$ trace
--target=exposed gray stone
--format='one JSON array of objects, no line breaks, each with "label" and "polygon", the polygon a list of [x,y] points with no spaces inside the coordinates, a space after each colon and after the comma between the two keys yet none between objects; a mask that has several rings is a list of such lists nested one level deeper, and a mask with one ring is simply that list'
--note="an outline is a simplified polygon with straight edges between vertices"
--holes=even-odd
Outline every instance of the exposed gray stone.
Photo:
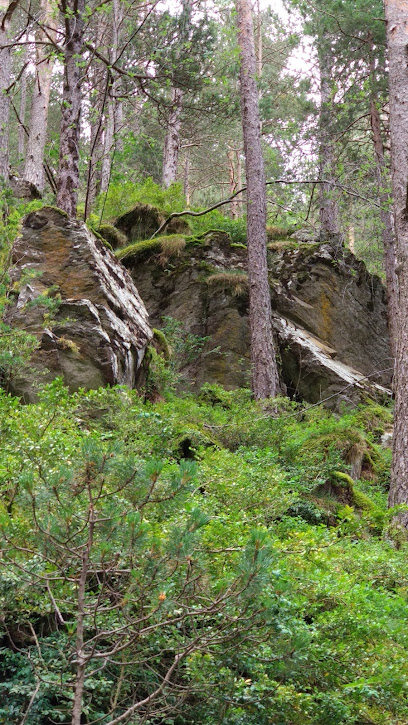
[{"label": "exposed gray stone", "polygon": [[[337,408],[341,401],[355,401],[367,395],[382,398],[390,394],[392,371],[386,316],[386,294],[380,280],[370,275],[363,264],[348,252],[334,250],[330,244],[286,242],[278,241],[269,245],[270,280],[275,329],[279,342],[282,365],[282,376],[290,395],[313,402],[328,398],[327,404]],[[248,299],[245,293],[237,296],[232,285],[209,286],[206,281],[212,274],[244,270],[246,265],[246,250],[233,245],[226,234],[216,233],[207,237],[205,244],[187,247],[180,255],[171,257],[163,268],[154,257],[125,261],[138,287],[155,327],[160,327],[163,316],[170,316],[182,322],[186,331],[208,338],[203,350],[185,371],[194,387],[206,382],[217,382],[228,388],[248,385],[250,366],[248,314]]]},{"label": "exposed gray stone", "polygon": [[72,391],[82,387],[89,389],[108,384],[125,384],[131,387],[136,385],[139,371],[146,347],[152,335],[146,310],[135,286],[127,272],[100,240],[95,237],[83,223],[71,220],[62,212],[49,206],[28,215],[23,222],[22,234],[13,245],[11,276],[12,289],[4,321],[11,326],[24,329],[38,337],[39,345],[31,360],[32,370],[15,382],[13,392],[30,400],[35,396],[35,370],[47,369],[48,373],[40,378],[42,383],[60,374]]}]

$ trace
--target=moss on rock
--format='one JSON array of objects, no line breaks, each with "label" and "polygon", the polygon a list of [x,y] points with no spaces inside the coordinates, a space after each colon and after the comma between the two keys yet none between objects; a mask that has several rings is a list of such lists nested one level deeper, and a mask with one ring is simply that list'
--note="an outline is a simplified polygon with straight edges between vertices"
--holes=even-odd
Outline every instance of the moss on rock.
[{"label": "moss on rock", "polygon": [[[117,219],[115,223],[115,227],[125,234],[127,238],[130,242],[135,242],[145,240],[152,236],[160,227],[169,215],[156,207],[146,204],[138,203],[129,211]],[[166,228],[166,234],[180,234],[185,235],[190,233],[190,228],[187,222],[182,218],[177,217],[170,220]]]},{"label": "moss on rock", "polygon": [[127,237],[114,226],[109,224],[99,226],[98,233],[104,240],[109,243],[111,249],[116,249],[127,245]]},{"label": "moss on rock", "polygon": [[167,338],[164,333],[160,330],[153,328],[153,343],[155,348],[158,353],[162,355],[167,362],[171,357],[171,349]]}]

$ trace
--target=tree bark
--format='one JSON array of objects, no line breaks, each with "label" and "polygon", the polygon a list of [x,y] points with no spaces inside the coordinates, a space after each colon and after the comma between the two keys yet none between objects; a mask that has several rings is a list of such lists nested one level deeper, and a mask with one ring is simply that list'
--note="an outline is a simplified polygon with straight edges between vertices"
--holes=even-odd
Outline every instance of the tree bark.
[{"label": "tree bark", "polygon": [[62,10],[64,14],[65,24],[64,73],[63,94],[60,133],[59,166],[57,184],[57,205],[72,217],[76,217],[79,181],[79,153],[82,75],[82,56],[84,25],[85,0],[72,0],[69,4],[65,0],[62,4]]},{"label": "tree bark", "polygon": [[320,90],[321,100],[319,122],[319,177],[326,182],[319,186],[319,201],[320,235],[322,242],[332,239],[341,240],[340,232],[339,215],[337,201],[335,195],[335,152],[332,134],[333,118],[332,108],[331,66],[332,59],[330,54],[321,44],[318,50],[320,80]]},{"label": "tree bark", "polygon": [[183,100],[183,91],[177,87],[173,87],[172,92],[172,106],[169,115],[163,153],[163,164],[162,181],[164,188],[168,188],[171,184],[175,182],[177,178],[177,173],[180,142],[181,117]]},{"label": "tree bark", "polygon": [[48,114],[54,58],[44,44],[50,37],[55,39],[56,26],[52,13],[52,5],[50,0],[41,0],[41,22],[47,26],[47,35],[40,26],[36,33],[36,44],[35,48],[36,58],[35,79],[32,100],[27,148],[24,173],[24,178],[36,186],[41,193],[44,189],[45,181],[43,164],[45,147],[47,134]]},{"label": "tree bark", "polygon": [[5,90],[10,86],[11,70],[11,63],[10,48],[6,46],[9,41],[8,34],[8,29],[9,21],[5,23],[4,30],[2,29],[1,22],[9,4],[7,0],[0,0],[0,178],[8,185],[9,167],[9,120],[10,102],[9,97]]},{"label": "tree bark", "polygon": [[189,150],[186,148],[184,165],[183,184],[183,191],[186,201],[186,206],[189,207],[191,198],[190,195],[190,157]]},{"label": "tree bark", "polygon": [[396,270],[395,246],[394,231],[391,212],[391,198],[387,189],[388,181],[383,142],[381,132],[380,118],[376,99],[372,97],[370,103],[370,116],[376,165],[376,173],[379,192],[379,200],[381,205],[380,216],[382,228],[381,232],[384,250],[384,262],[388,300],[388,324],[392,351],[395,358],[396,349],[395,345],[396,337],[395,325],[398,306],[398,284]]},{"label": "tree bark", "polygon": [[[90,84],[89,102],[90,106],[89,116],[90,130],[90,138],[85,205],[84,206],[84,220],[86,220],[92,210],[101,182],[101,170],[104,152],[103,143],[104,121],[109,82],[108,69],[96,59],[92,63],[89,70]],[[105,16],[99,15],[97,19],[95,45],[103,50],[107,26]]]},{"label": "tree bark", "polygon": [[[385,7],[389,61],[390,121],[391,151],[391,173],[394,204],[394,222],[395,226],[398,291],[398,301],[395,324],[396,336],[395,405],[395,417],[393,447],[393,456],[389,497],[389,506],[408,503],[408,313],[408,129],[408,80],[407,59],[408,31],[408,0],[385,0]],[[408,512],[402,512],[396,518],[396,523],[404,527],[408,527]]]},{"label": "tree bark", "polygon": [[[104,136],[104,148],[101,175],[101,193],[107,192],[110,183],[113,155],[116,149],[121,150],[122,146],[120,135],[123,123],[123,112],[122,103],[117,97],[121,83],[121,78],[113,78],[109,90],[109,97]],[[123,17],[123,11],[119,0],[114,0],[113,4],[112,47],[110,55],[113,64],[116,60],[118,55],[120,34],[120,29]]]},{"label": "tree bark", "polygon": [[[25,160],[26,138],[25,123],[27,100],[27,70],[25,69],[22,74],[20,84],[20,95],[19,118],[22,120],[18,127],[18,155],[19,163],[24,164]],[[26,44],[23,59],[23,63],[24,67],[28,63],[30,50],[29,41],[29,33],[26,33],[25,40]]]},{"label": "tree bark", "polygon": [[370,119],[376,167],[376,174],[381,208],[380,212],[382,241],[384,249],[384,264],[388,297],[388,323],[391,346],[394,359],[396,351],[395,345],[396,333],[394,326],[397,314],[398,302],[394,229],[391,211],[392,199],[388,190],[389,182],[387,166],[385,158],[383,140],[381,130],[381,121],[378,106],[378,99],[374,88],[375,62],[374,47],[371,47],[370,72],[371,89],[370,94]]},{"label": "tree bark", "polygon": [[[238,184],[236,179],[235,158],[235,153],[234,149],[230,148],[228,150],[229,183],[229,192],[230,196],[234,195],[238,188]],[[230,203],[230,212],[231,218],[235,219],[238,215],[237,208],[237,197]]]},{"label": "tree bark", "polygon": [[246,163],[247,197],[247,231],[251,345],[252,379],[252,387],[255,398],[262,399],[277,396],[279,388],[279,382],[273,336],[266,247],[266,191],[264,165],[262,155],[258,92],[256,82],[256,65],[251,5],[249,0],[237,0],[238,39],[240,50],[240,89],[242,122]]}]

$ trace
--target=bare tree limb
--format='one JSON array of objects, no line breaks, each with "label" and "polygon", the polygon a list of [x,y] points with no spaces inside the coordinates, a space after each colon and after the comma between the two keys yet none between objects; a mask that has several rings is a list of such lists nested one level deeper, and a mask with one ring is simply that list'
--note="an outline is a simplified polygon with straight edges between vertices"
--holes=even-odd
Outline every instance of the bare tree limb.
[{"label": "bare tree limb", "polygon": [[[221,201],[202,211],[198,212],[187,210],[180,212],[172,212],[149,239],[154,239],[167,225],[172,219],[187,216],[200,217],[222,206],[230,203],[234,200],[236,196],[246,191],[247,187],[244,186],[229,197]],[[300,184],[314,185],[321,184],[325,184],[329,183],[325,179],[305,180],[293,180],[277,179],[266,182],[266,186],[278,184],[285,184],[289,185]],[[361,199],[374,206],[381,209],[381,205],[373,200],[360,194],[354,190],[347,187],[341,184],[335,183],[330,183],[330,186],[340,189],[349,195]]]}]

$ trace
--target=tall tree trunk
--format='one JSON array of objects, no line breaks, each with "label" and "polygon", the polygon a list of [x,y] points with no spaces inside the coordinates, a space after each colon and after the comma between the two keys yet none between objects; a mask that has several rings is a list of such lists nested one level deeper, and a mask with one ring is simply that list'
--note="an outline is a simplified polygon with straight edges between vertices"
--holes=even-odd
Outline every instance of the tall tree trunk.
[{"label": "tall tree trunk", "polygon": [[[393,456],[389,497],[389,505],[408,504],[408,129],[408,80],[407,57],[408,35],[408,0],[385,0],[385,8],[389,57],[390,124],[391,144],[391,171],[394,208],[398,289],[398,301],[395,324],[396,336],[395,405],[395,418],[393,448]],[[396,519],[401,526],[408,527],[408,512],[401,512]]]},{"label": "tall tree trunk", "polygon": [[[237,185],[235,163],[235,153],[234,149],[230,148],[228,150],[228,158],[229,180],[229,195],[233,196],[237,190]],[[235,219],[238,215],[237,206],[237,199],[234,199],[230,205],[230,212],[231,218]]]},{"label": "tall tree trunk", "polygon": [[384,250],[384,261],[388,298],[388,324],[392,351],[395,358],[395,345],[396,331],[394,327],[396,319],[398,306],[398,288],[396,270],[395,243],[391,207],[392,200],[387,188],[389,183],[384,152],[384,148],[381,130],[381,124],[377,98],[373,88],[374,76],[374,56],[372,47],[372,53],[370,65],[371,88],[370,99],[370,118],[376,167],[376,172],[380,205],[381,231]]},{"label": "tall tree trunk", "polygon": [[260,0],[257,0],[256,37],[257,35],[256,54],[256,62],[257,72],[258,78],[261,78],[263,69],[263,51],[262,28],[262,17],[261,13]]},{"label": "tall tree trunk", "polygon": [[340,233],[339,214],[335,191],[335,153],[332,129],[333,125],[331,69],[332,56],[321,44],[318,50],[320,80],[320,90],[321,100],[319,122],[319,177],[326,182],[319,185],[319,200],[320,236],[322,241],[333,239],[337,241],[341,239]]},{"label": "tall tree trunk", "polygon": [[101,169],[104,151],[102,142],[103,136],[103,126],[104,108],[106,99],[107,91],[106,85],[107,81],[105,70],[99,63],[94,69],[93,78],[93,89],[96,89],[97,96],[92,96],[92,102],[90,124],[90,145],[87,176],[87,183],[85,204],[84,211],[84,219],[86,220],[91,212],[101,184]]},{"label": "tall tree trunk", "polygon": [[258,94],[256,82],[256,65],[251,5],[250,0],[237,0],[238,39],[240,50],[240,88],[242,121],[246,167],[247,195],[247,225],[248,269],[250,308],[251,350],[252,372],[252,387],[255,398],[260,399],[277,396],[279,388],[279,382],[273,336],[270,294],[268,276],[266,246],[266,191],[264,165],[262,154]]},{"label": "tall tree trunk", "polygon": [[190,157],[189,150],[186,148],[184,165],[183,188],[184,195],[186,199],[186,204],[189,208],[191,199],[190,196]]},{"label": "tall tree trunk", "polygon": [[[90,92],[89,99],[90,109],[89,113],[90,131],[90,139],[87,175],[86,195],[84,209],[84,219],[86,220],[92,210],[101,182],[101,169],[103,157],[103,139],[105,107],[107,101],[109,77],[105,66],[96,59],[89,68],[90,84]],[[107,27],[106,18],[100,14],[97,19],[95,44],[98,49],[104,50],[104,43]]]},{"label": "tall tree trunk", "polygon": [[106,193],[109,187],[111,175],[112,162],[112,158],[114,147],[114,107],[111,99],[110,98],[108,105],[106,116],[105,130],[104,133],[104,149],[101,174],[101,181],[100,188],[102,193]]},{"label": "tall tree trunk", "polygon": [[[236,169],[237,185],[240,189],[242,185],[242,167],[241,154],[242,152],[240,147],[236,151]],[[243,208],[242,195],[237,198],[237,206],[238,216],[241,217],[243,213]]]},{"label": "tall tree trunk", "polygon": [[8,0],[0,0],[0,180],[3,179],[7,184],[9,173],[9,117],[10,103],[8,95],[5,90],[10,86],[11,70],[11,63],[10,48],[4,47],[9,43],[8,32],[9,21],[6,21],[3,30],[2,21],[9,4]]},{"label": "tall tree trunk", "polygon": [[177,175],[178,162],[180,143],[180,139],[181,117],[183,101],[183,91],[177,87],[173,87],[172,92],[172,105],[169,116],[164,144],[163,157],[163,164],[162,181],[164,188],[167,188],[176,181]]},{"label": "tall tree trunk", "polygon": [[[122,149],[122,142],[120,138],[120,134],[123,124],[123,111],[122,102],[117,98],[120,88],[121,82],[120,78],[112,78],[111,84],[109,90],[109,96],[104,135],[104,148],[101,175],[101,192],[106,193],[109,187],[114,151]],[[123,18],[123,9],[119,0],[113,0],[112,43],[110,57],[113,63],[116,61],[119,49],[120,31]]]},{"label": "tall tree trunk", "polygon": [[40,27],[36,33],[36,60],[35,77],[32,100],[27,148],[24,172],[24,178],[36,186],[42,193],[45,183],[43,163],[47,133],[48,115],[52,75],[54,63],[54,58],[44,44],[50,36],[55,38],[56,25],[53,16],[51,0],[41,0],[41,22],[47,27],[47,34]]},{"label": "tall tree trunk", "polygon": [[[27,70],[25,69],[22,74],[20,82],[20,96],[19,117],[21,121],[18,128],[18,155],[19,163],[23,164],[25,159],[26,137],[25,121],[27,101]],[[26,44],[23,57],[23,63],[24,67],[28,63],[30,51],[29,40],[29,34],[28,31],[25,37]]]},{"label": "tall tree trunk", "polygon": [[70,216],[76,217],[79,180],[79,152],[82,72],[81,68],[84,26],[85,0],[71,0],[70,4],[63,0],[62,6],[65,22],[64,75],[60,136],[59,163],[57,186],[57,205]]}]

